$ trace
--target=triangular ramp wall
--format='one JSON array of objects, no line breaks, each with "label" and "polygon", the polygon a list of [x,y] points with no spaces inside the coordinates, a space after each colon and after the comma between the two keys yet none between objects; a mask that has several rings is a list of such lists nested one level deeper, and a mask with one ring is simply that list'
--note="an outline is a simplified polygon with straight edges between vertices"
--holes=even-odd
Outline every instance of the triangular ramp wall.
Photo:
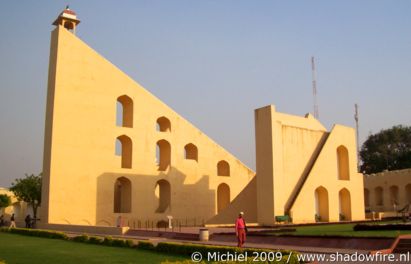
[{"label": "triangular ramp wall", "polygon": [[256,223],[257,221],[257,177],[254,177],[243,190],[225,209],[205,223],[209,226],[223,224],[234,224],[239,212],[244,212],[244,217],[247,223]]}]

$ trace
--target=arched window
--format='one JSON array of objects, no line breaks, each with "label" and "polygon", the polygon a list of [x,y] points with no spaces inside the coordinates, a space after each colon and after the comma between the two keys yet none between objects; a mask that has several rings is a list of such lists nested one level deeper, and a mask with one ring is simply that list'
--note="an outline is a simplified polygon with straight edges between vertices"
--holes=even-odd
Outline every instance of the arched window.
[{"label": "arched window", "polygon": [[407,184],[405,187],[405,193],[406,203],[410,203],[411,205],[411,184]]},{"label": "arched window", "polygon": [[337,157],[338,175],[338,179],[341,180],[348,180],[350,179],[349,174],[349,160],[348,151],[346,147],[344,146],[339,146],[337,149]]},{"label": "arched window", "polygon": [[383,188],[381,187],[377,187],[374,189],[375,197],[375,204],[378,206],[383,206]]},{"label": "arched window", "polygon": [[67,21],[63,23],[65,24],[63,25],[64,27],[65,28],[70,31],[73,32],[74,28],[74,24],[75,26],[74,22]]},{"label": "arched window", "polygon": [[127,136],[126,135],[122,135],[122,136],[117,137],[116,143],[115,150],[116,155],[121,156],[121,167],[124,168],[132,168],[132,143],[131,139]]},{"label": "arched window", "polygon": [[169,207],[170,209],[171,199],[171,188],[169,182],[166,180],[162,179],[162,180],[157,181],[155,188],[155,195],[158,200],[158,208],[156,209],[156,213],[164,213]]},{"label": "arched window", "polygon": [[131,181],[125,177],[121,177],[116,180],[114,187],[114,213],[130,213],[131,211],[131,197],[132,193],[131,188]]},{"label": "arched window", "polygon": [[198,151],[197,147],[194,144],[190,143],[186,145],[184,149],[185,149],[185,159],[187,159],[194,160],[198,162]]},{"label": "arched window", "polygon": [[171,132],[171,125],[170,120],[165,117],[164,116],[157,119],[157,131],[162,132]]},{"label": "arched window", "polygon": [[350,192],[345,188],[344,188],[340,190],[339,194],[339,198],[340,216],[340,220],[351,221],[351,203]]},{"label": "arched window", "polygon": [[391,185],[389,189],[390,193],[390,202],[391,206],[393,206],[395,210],[396,208],[399,204],[399,190],[398,186],[393,185],[392,187]]},{"label": "arched window", "polygon": [[229,163],[224,160],[222,160],[218,162],[217,167],[217,175],[220,176],[230,176],[230,168]]},{"label": "arched window", "polygon": [[163,139],[158,141],[156,147],[156,160],[159,172],[160,171],[164,171],[168,169],[171,163],[171,146],[169,142]]},{"label": "arched window", "polygon": [[217,191],[217,209],[218,213],[220,212],[227,207],[230,203],[230,189],[228,185],[224,183],[222,183],[218,186]]},{"label": "arched window", "polygon": [[370,193],[369,191],[366,187],[364,190],[364,203],[365,207],[369,207],[370,205],[370,197],[369,199]]},{"label": "arched window", "polygon": [[117,98],[117,106],[116,125],[119,126],[133,128],[133,102],[131,98],[125,95],[123,95]]},{"label": "arched window", "polygon": [[323,222],[328,222],[329,220],[329,209],[328,192],[324,187],[320,186],[315,191],[315,208],[316,214],[315,212],[316,221]]}]

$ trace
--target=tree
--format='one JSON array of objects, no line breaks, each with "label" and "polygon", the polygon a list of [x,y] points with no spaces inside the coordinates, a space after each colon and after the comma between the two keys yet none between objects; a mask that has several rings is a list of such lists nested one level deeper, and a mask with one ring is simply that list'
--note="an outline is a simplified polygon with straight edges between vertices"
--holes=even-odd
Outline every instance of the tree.
[{"label": "tree", "polygon": [[362,146],[360,153],[361,161],[362,159],[361,171],[368,174],[380,172],[386,170],[395,170],[409,168],[411,167],[411,127],[409,127],[398,125],[386,130],[382,130],[378,133],[369,135],[369,136]]},{"label": "tree", "polygon": [[29,175],[25,175],[26,177],[22,179],[16,179],[15,181],[9,189],[13,192],[16,198],[20,201],[24,201],[33,208],[33,213],[34,221],[36,221],[37,215],[37,210],[41,203],[41,188],[42,174],[37,175],[37,176],[33,174]]},{"label": "tree", "polygon": [[11,205],[11,199],[8,195],[4,194],[0,194],[0,213],[2,208],[5,208]]}]

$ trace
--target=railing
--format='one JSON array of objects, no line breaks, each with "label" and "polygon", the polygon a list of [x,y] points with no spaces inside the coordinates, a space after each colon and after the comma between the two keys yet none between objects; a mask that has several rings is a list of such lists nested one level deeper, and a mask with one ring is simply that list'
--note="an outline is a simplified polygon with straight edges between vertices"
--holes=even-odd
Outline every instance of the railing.
[{"label": "railing", "polygon": [[123,217],[122,226],[127,226],[132,229],[139,229],[155,231],[172,231],[172,232],[176,231],[181,232],[181,229],[185,227],[202,227],[206,224],[204,219],[193,218],[175,219],[171,219],[171,228],[169,228],[169,219],[124,219]]}]

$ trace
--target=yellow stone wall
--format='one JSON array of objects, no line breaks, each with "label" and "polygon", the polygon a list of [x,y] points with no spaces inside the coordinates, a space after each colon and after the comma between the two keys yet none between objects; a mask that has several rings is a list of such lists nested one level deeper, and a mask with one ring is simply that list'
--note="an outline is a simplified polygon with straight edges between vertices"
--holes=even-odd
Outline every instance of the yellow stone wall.
[{"label": "yellow stone wall", "polygon": [[367,210],[377,212],[387,212],[398,211],[411,203],[411,169],[402,169],[404,170],[387,171],[379,173],[366,175],[364,177],[364,185],[365,207]]},{"label": "yellow stone wall", "polygon": [[[44,155],[43,218],[46,223],[90,225],[114,225],[118,214],[114,212],[114,184],[119,177],[126,177],[131,183],[131,213],[121,213],[125,222],[132,226],[148,220],[164,220],[168,214],[176,219],[194,221],[198,224],[217,214],[218,186],[223,183],[228,184],[230,195],[229,200],[233,200],[255,175],[255,173],[183,118],[71,33],[59,25],[52,33],[51,44]],[[116,112],[117,98],[126,94],[133,102],[132,128],[116,126]],[[121,157],[115,155],[116,138],[123,135],[127,136],[132,142],[131,168],[121,168]],[[171,166],[165,171],[159,171],[156,161],[156,143],[160,140],[167,140],[171,147]],[[164,178],[171,186],[171,203],[163,213],[155,213],[159,205],[159,197],[155,194],[156,183]],[[198,147],[198,161],[184,159],[184,146],[191,143]],[[164,116],[171,122],[171,131],[162,132],[156,131],[156,120]],[[230,168],[230,176],[217,176],[217,163],[222,160],[228,161]]]},{"label": "yellow stone wall", "polygon": [[[363,189],[362,175],[357,172],[357,163],[355,133],[353,128],[335,125],[329,133],[311,114],[304,117],[288,115],[276,112],[274,105],[255,110],[256,133],[257,179],[257,205],[258,223],[263,224],[269,224],[273,222],[274,216],[287,214],[291,216],[294,223],[312,222],[316,221],[316,199],[315,193],[317,188],[321,187],[325,189],[328,197],[327,202],[328,217],[323,216],[319,221],[340,221],[340,212],[345,220],[359,220],[364,219],[364,205],[354,201],[363,201]],[[349,173],[349,180],[339,179],[339,167],[336,149],[343,145],[349,157],[345,166]],[[341,212],[340,207],[344,208]]]},{"label": "yellow stone wall", "polygon": [[[131,227],[143,227],[149,223],[167,219],[169,215],[182,224],[197,225],[204,223],[212,225],[232,223],[239,211],[244,211],[249,223],[273,225],[275,216],[289,214],[295,223],[322,221],[340,221],[340,213],[347,220],[364,220],[364,202],[357,203],[364,200],[362,175],[357,173],[356,146],[354,129],[336,124],[330,132],[311,115],[300,117],[277,112],[272,105],[255,110],[256,148],[257,175],[224,149],[97,53],[65,28],[58,26],[51,34],[50,60],[44,148],[42,223],[54,224],[114,226],[119,215],[123,217],[123,223]],[[124,115],[123,125],[117,125],[117,101],[121,101],[126,109],[130,107],[132,115]],[[170,156],[158,164],[156,150],[157,143],[170,147]],[[185,159],[185,147],[194,144],[198,151],[196,159]],[[218,162],[229,164],[229,176],[218,176]],[[170,122],[170,127],[161,132],[156,129],[159,118]],[[116,139],[123,141],[123,157],[116,155]],[[320,204],[316,206],[316,200],[322,200]]]}]

